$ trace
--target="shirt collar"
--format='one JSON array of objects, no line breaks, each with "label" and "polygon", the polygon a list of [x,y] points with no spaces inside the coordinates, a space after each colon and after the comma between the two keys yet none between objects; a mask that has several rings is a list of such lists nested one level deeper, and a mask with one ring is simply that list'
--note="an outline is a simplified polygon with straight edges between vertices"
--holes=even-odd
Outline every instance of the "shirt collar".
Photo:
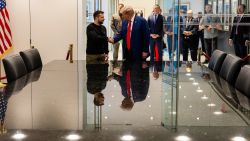
[{"label": "shirt collar", "polygon": [[131,20],[131,22],[132,24],[135,18],[135,14],[134,14]]}]

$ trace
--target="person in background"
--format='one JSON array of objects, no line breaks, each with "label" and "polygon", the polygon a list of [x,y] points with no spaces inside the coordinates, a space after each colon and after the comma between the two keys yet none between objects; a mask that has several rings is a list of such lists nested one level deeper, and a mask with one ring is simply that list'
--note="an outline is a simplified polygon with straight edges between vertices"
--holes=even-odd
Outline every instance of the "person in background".
[{"label": "person in background", "polygon": [[[181,34],[183,31],[183,19],[181,15],[180,18],[180,23],[178,26],[178,20],[179,18],[178,13],[174,12],[176,10],[170,9],[169,12],[169,16],[167,17],[166,24],[166,30],[165,34],[167,34],[168,50],[169,56],[169,60],[174,60],[174,56],[171,55],[175,55],[174,51],[175,52],[178,46],[178,44],[179,42],[181,44],[179,44],[180,48],[180,52],[182,52],[182,37],[179,38],[181,40],[178,42],[178,39],[178,31],[179,29]],[[174,39],[174,43],[173,41]]]},{"label": "person in background", "polygon": [[[94,95],[94,99],[93,102],[95,106],[100,106],[104,105],[104,95],[102,92],[106,87],[108,79],[108,72],[109,64],[105,61],[100,61],[96,60],[96,61],[87,61],[86,67],[87,73],[87,89],[88,93]],[[88,60],[88,58],[86,59]]]},{"label": "person in background", "polygon": [[117,35],[112,38],[108,38],[110,43],[115,43],[121,40],[123,40],[123,46],[122,44],[123,50],[123,59],[132,61],[139,60],[146,60],[146,59],[149,55],[149,43],[150,35],[149,28],[147,22],[144,18],[137,16],[135,16],[135,12],[131,6],[126,6],[121,9],[121,11],[123,20],[122,27],[120,34]]},{"label": "person in background", "polygon": [[97,10],[99,11],[95,11],[93,15],[94,19],[94,22],[88,25],[87,28],[87,47],[86,51],[87,57],[87,63],[88,61],[103,60],[108,60],[108,52],[109,54],[108,45],[108,40],[106,28],[102,25],[104,21],[104,13],[105,12]]},{"label": "person in background", "polygon": [[[201,43],[201,47],[203,52],[206,52],[205,48],[204,39],[204,29],[200,29],[200,27],[197,33],[198,37],[198,40],[197,47],[199,47],[199,40]],[[197,20],[200,26],[200,22],[201,22],[203,17],[201,16],[203,16],[202,13],[203,12],[198,12],[198,15]]]},{"label": "person in background", "polygon": [[[205,15],[200,24],[200,30],[204,30],[204,41],[206,50],[206,54],[210,57],[214,50],[217,49],[218,31],[221,30],[222,30],[220,18],[215,15],[213,15],[212,10],[212,5],[208,4],[205,7],[206,14]],[[208,59],[206,59],[204,63],[208,63]]]},{"label": "person in background", "polygon": [[163,41],[162,43],[163,35],[163,17],[160,13],[161,10],[159,5],[155,5],[153,9],[153,13],[148,17],[148,22],[150,33],[150,55],[151,61],[157,60],[155,61],[161,61],[162,59],[162,51]]},{"label": "person in background", "polygon": [[197,40],[198,22],[193,16],[193,12],[192,10],[188,10],[187,13],[187,17],[184,22],[186,25],[184,26],[184,30],[182,34],[183,34],[183,60],[184,62],[188,61],[188,50],[190,50],[191,54],[192,61],[197,61],[197,49],[198,49],[196,45]]},{"label": "person in background", "polygon": [[150,82],[149,75],[149,69],[148,65],[146,61],[134,61],[136,62],[128,61],[121,62],[122,63],[120,71],[117,73],[113,73],[112,76],[114,80],[118,81],[121,88],[121,93],[124,97],[121,103],[121,109],[128,111],[132,110],[134,103],[144,101],[147,97]]},{"label": "person in background", "polygon": [[243,58],[247,56],[247,46],[246,48],[245,43],[248,39],[249,41],[249,35],[250,19],[246,14],[245,16],[246,7],[244,4],[240,4],[239,6],[238,4],[237,15],[238,16],[234,17],[232,30],[231,33],[229,41],[229,46],[233,46],[234,44],[235,54],[235,55],[241,58]]},{"label": "person in background", "polygon": [[[118,9],[118,13],[113,15],[111,21],[111,25],[110,23],[111,28],[114,33],[114,37],[115,36],[120,33],[120,32],[122,25],[122,16],[121,18],[122,14],[121,15],[120,11],[124,6],[124,4],[119,4]],[[113,59],[114,61],[118,60],[118,56],[120,43],[118,42],[114,44],[113,47],[114,50],[113,55]]]}]

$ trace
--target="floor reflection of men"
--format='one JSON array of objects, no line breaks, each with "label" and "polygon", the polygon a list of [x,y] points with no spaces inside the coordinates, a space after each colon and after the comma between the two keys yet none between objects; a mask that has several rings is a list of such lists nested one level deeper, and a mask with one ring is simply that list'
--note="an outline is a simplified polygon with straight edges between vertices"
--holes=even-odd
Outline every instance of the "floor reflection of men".
[{"label": "floor reflection of men", "polygon": [[108,68],[109,64],[102,61],[98,62],[95,62],[87,63],[86,67],[87,71],[87,89],[89,93],[94,95],[94,101],[93,101],[96,106],[100,106],[104,105],[104,96],[102,92],[102,90],[104,90],[106,86],[108,73]]},{"label": "floor reflection of men", "polygon": [[114,79],[118,81],[121,87],[122,94],[124,97],[123,101],[122,99],[121,108],[124,110],[131,110],[133,107],[135,102],[139,102],[145,100],[148,93],[149,85],[149,68],[147,63],[145,62],[123,62],[120,73],[118,74],[114,74]]},{"label": "floor reflection of men", "polygon": [[159,77],[159,72],[162,72],[162,66],[163,68],[162,63],[164,62],[160,61],[151,61],[150,66],[150,72],[152,72],[152,75],[155,80],[157,80]]}]

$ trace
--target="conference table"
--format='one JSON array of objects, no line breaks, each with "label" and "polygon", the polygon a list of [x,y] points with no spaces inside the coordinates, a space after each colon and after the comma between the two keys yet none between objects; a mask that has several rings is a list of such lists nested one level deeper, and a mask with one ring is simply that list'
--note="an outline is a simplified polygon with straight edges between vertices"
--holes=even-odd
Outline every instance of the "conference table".
[{"label": "conference table", "polygon": [[[242,94],[235,95],[227,93],[227,90],[233,90],[234,88],[221,80],[222,85],[217,85],[218,76],[209,70],[206,66],[195,63],[187,64],[166,61],[160,62],[147,62],[133,63],[125,67],[124,62],[111,62],[90,65],[83,61],[74,61],[73,63],[63,60],[53,60],[42,67],[23,77],[9,84],[1,90],[1,119],[7,130],[15,129],[46,130],[83,130],[87,128],[101,128],[110,125],[119,125],[146,126],[162,126],[168,128],[177,128],[181,126],[204,126],[208,127],[227,126],[231,126],[236,127],[249,125],[249,112],[248,105],[249,99]],[[126,76],[120,74],[129,71],[131,75],[131,87],[134,104],[131,110],[125,110],[120,107],[125,97],[123,85]],[[105,98],[104,105],[100,107],[93,104],[94,94],[93,96],[91,89],[100,89]],[[177,74],[177,66],[180,72]]]}]

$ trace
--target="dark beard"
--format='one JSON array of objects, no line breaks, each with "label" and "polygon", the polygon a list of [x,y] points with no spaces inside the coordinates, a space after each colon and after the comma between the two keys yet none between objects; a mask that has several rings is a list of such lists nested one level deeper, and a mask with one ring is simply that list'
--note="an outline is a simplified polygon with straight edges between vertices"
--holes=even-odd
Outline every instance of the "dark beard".
[{"label": "dark beard", "polygon": [[101,21],[97,22],[101,25],[103,24],[103,21]]}]

